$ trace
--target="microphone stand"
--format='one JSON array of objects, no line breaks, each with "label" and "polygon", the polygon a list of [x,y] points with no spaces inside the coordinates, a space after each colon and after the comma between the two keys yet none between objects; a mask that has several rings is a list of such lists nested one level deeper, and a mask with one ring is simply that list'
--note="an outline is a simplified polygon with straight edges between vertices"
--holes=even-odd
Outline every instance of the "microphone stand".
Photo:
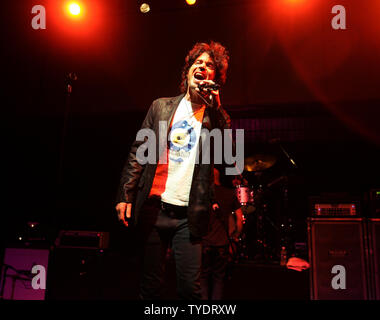
[{"label": "microphone stand", "polygon": [[[0,300],[5,300],[5,289],[6,279],[7,277],[12,279],[12,288],[10,300],[14,299],[15,288],[16,280],[29,281],[33,278],[30,271],[28,270],[20,270],[16,269],[12,266],[7,264],[3,264],[2,266],[3,270],[2,271],[2,275],[0,293]],[[17,274],[11,275],[7,274],[8,270],[9,269],[15,272]]]},{"label": "microphone stand", "polygon": [[64,158],[65,150],[65,141],[67,133],[68,120],[71,107],[71,95],[73,87],[73,82],[77,80],[77,75],[73,72],[71,72],[66,75],[65,80],[65,93],[66,95],[65,100],[65,104],[63,124],[62,132],[61,137],[60,154],[59,158],[58,179],[58,185],[61,186],[63,181]]},{"label": "microphone stand", "polygon": [[280,141],[278,144],[280,148],[290,162],[293,167],[297,169],[298,167],[295,162],[290,156],[288,153],[281,144]]},{"label": "microphone stand", "polygon": [[59,153],[59,160],[57,176],[57,186],[56,209],[56,213],[53,218],[54,222],[55,228],[60,228],[63,226],[61,216],[63,192],[64,178],[64,166],[66,146],[66,142],[68,127],[68,123],[71,106],[71,96],[73,88],[73,82],[77,80],[77,75],[73,72],[69,72],[65,77],[65,100],[63,121],[60,146]]},{"label": "microphone stand", "polygon": [[[284,245],[288,250],[287,250],[289,254],[289,249],[290,248],[288,248],[291,236],[291,231],[293,222],[291,218],[290,216],[289,218],[289,203],[288,192],[289,194],[288,185],[288,179],[286,176],[284,180],[283,195],[283,211],[284,209],[283,217],[285,218],[281,224],[280,241],[280,250]],[[279,141],[278,143],[279,147],[282,151],[288,160],[293,168],[298,169],[298,167],[295,161],[291,158],[289,154],[285,149]]]}]

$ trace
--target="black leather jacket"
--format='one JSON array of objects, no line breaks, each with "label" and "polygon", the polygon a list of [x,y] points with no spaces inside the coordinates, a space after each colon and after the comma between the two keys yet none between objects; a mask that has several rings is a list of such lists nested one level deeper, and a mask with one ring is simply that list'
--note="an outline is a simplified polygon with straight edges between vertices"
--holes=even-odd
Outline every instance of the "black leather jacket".
[{"label": "black leather jacket", "polygon": [[[117,197],[117,203],[122,202],[133,203],[133,216],[136,225],[142,206],[150,193],[157,165],[148,163],[144,165],[139,164],[136,158],[136,152],[139,147],[145,141],[136,141],[132,144],[128,158],[123,169]],[[189,200],[189,206],[187,211],[189,228],[191,233],[194,237],[203,237],[207,232],[209,216],[209,212],[213,198],[213,164],[202,164],[200,160],[200,164],[195,164]],[[156,159],[159,159],[159,152],[158,148],[159,136],[159,121],[167,121],[168,130],[170,130],[169,126],[177,108],[184,94],[179,96],[170,98],[161,98],[154,101],[150,107],[141,128],[148,128],[153,129],[156,135]],[[203,119],[202,128],[206,128],[210,131],[215,128],[228,129],[232,128],[230,118],[223,108],[206,108]],[[211,160],[212,156],[213,146],[211,146]]]}]

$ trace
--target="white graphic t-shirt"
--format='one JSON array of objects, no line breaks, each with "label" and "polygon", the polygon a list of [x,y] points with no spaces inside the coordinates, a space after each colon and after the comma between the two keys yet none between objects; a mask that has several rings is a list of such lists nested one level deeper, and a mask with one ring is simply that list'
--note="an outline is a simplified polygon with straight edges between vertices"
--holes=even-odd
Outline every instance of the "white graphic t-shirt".
[{"label": "white graphic t-shirt", "polygon": [[167,164],[158,164],[150,195],[156,195],[160,196],[162,201],[168,203],[180,206],[187,206],[189,201],[189,197],[192,181],[194,168],[201,130],[205,106],[192,104],[187,99],[183,98],[178,107],[173,118],[170,132],[168,137]]}]

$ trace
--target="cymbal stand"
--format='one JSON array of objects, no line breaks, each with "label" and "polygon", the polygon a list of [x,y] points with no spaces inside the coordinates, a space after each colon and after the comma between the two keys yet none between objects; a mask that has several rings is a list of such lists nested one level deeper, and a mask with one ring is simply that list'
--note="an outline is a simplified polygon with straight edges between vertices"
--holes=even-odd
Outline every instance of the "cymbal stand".
[{"label": "cymbal stand", "polygon": [[263,198],[263,194],[264,190],[260,184],[257,190],[257,197],[256,208],[256,247],[257,251],[254,260],[260,262],[264,262],[270,259],[270,250],[265,232],[264,221],[266,219],[273,225],[272,221],[267,216],[268,207]]}]

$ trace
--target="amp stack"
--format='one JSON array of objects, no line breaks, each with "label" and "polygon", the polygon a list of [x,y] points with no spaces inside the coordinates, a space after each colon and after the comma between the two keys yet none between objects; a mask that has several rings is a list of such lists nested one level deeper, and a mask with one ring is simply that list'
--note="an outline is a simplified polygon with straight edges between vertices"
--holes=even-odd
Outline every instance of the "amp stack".
[{"label": "amp stack", "polygon": [[[380,300],[380,281],[379,277],[380,253],[380,217],[375,214],[373,203],[367,203],[356,197],[351,197],[344,194],[327,195],[309,198],[310,213],[308,219],[308,239],[310,270],[310,295],[312,300]],[[370,193],[369,199],[375,197]]]}]

